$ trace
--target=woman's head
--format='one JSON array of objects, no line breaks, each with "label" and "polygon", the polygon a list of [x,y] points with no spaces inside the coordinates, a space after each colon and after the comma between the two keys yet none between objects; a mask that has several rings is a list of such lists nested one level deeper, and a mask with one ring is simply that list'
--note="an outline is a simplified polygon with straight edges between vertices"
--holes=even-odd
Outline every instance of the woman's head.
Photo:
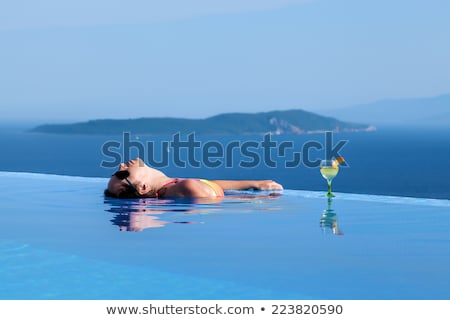
[{"label": "woman's head", "polygon": [[105,196],[122,198],[152,197],[158,188],[158,184],[161,179],[166,177],[161,171],[148,167],[140,158],[136,158],[125,163],[120,164],[117,172],[114,173],[109,181],[107,188],[105,191]]}]

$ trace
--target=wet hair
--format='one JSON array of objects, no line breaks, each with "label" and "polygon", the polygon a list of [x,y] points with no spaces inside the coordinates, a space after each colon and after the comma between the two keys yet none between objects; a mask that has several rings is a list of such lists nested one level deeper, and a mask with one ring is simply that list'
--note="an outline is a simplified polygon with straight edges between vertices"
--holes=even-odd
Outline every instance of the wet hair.
[{"label": "wet hair", "polygon": [[120,198],[126,199],[127,198],[138,198],[142,197],[141,195],[137,194],[135,190],[130,186],[127,185],[123,191],[122,191],[117,195],[113,193],[107,189],[104,190],[104,195],[105,197]]}]

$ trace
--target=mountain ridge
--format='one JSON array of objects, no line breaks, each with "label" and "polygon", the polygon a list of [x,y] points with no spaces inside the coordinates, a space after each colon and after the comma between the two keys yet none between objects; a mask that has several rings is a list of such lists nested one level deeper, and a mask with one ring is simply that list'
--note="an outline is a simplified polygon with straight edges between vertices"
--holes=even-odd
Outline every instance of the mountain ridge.
[{"label": "mountain ridge", "polygon": [[345,121],[356,122],[364,122],[369,121],[376,126],[385,125],[434,126],[432,125],[450,126],[450,94],[437,95],[439,96],[416,98],[394,99],[385,99],[369,103],[334,109],[326,110],[321,110],[321,112],[325,112],[329,115],[336,117],[337,116]]},{"label": "mountain ridge", "polygon": [[46,124],[35,127],[30,131],[34,132],[60,134],[116,134],[124,132],[132,132],[136,134],[153,134],[157,135],[195,132],[201,134],[226,135],[261,134],[267,133],[276,134],[301,134],[328,131],[338,132],[343,131],[370,131],[376,129],[371,125],[340,121],[334,118],[322,116],[315,113],[298,109],[290,109],[290,110],[253,113],[224,113],[202,119],[190,119],[170,117],[152,118],[118,119],[99,119],[69,124]]}]

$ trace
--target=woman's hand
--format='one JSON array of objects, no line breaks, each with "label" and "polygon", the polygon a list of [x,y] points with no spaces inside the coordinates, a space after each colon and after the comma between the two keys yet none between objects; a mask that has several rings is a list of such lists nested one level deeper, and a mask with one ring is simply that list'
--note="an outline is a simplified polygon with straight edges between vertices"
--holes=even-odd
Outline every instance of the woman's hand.
[{"label": "woman's hand", "polygon": [[272,180],[256,180],[255,182],[254,180],[254,185],[253,187],[258,190],[283,190],[283,189],[282,185]]}]

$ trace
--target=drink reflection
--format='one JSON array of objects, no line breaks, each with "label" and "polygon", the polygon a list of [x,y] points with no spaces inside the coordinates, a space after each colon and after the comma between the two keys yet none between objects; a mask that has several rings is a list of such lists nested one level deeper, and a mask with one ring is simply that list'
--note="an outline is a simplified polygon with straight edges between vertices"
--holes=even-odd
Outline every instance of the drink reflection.
[{"label": "drink reflection", "polygon": [[344,235],[344,233],[339,230],[337,214],[336,213],[332,207],[332,197],[328,197],[328,204],[327,209],[323,211],[322,216],[320,220],[320,226],[324,232],[331,230],[331,232],[335,235]]}]

